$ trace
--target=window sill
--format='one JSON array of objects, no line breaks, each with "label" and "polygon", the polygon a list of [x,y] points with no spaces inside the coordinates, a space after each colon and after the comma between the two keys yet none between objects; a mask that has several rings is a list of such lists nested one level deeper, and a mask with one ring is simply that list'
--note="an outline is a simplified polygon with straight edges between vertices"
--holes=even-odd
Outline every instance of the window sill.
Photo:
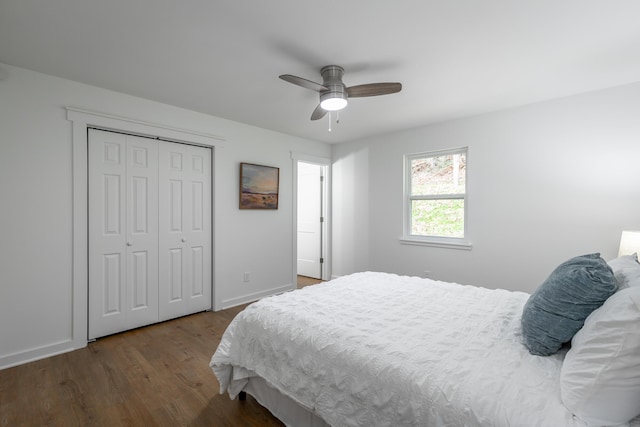
[{"label": "window sill", "polygon": [[407,238],[400,238],[399,240],[401,244],[434,247],[453,249],[462,250],[471,250],[473,245],[469,242],[457,242],[443,241],[427,240]]}]

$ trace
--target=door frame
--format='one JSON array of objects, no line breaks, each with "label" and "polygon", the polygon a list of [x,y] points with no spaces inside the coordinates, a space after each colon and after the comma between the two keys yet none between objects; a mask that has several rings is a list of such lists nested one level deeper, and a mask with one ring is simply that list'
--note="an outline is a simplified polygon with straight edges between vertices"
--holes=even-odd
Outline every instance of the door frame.
[{"label": "door frame", "polygon": [[322,243],[321,257],[324,261],[321,268],[321,274],[322,280],[330,280],[331,276],[331,214],[331,159],[323,157],[314,156],[296,152],[291,152],[291,156],[293,164],[292,183],[293,181],[293,201],[292,205],[293,211],[293,228],[292,245],[293,249],[292,270],[292,281],[295,290],[297,286],[297,228],[298,216],[297,212],[298,194],[298,162],[308,163],[322,166],[324,177],[322,189],[322,215],[324,219],[321,227]]},{"label": "door frame", "polygon": [[[175,128],[161,124],[142,121],[70,107],[66,107],[67,120],[72,121],[72,173],[73,195],[72,226],[73,230],[72,249],[73,256],[72,277],[72,333],[71,340],[60,347],[58,352],[85,347],[88,341],[88,184],[88,128],[95,128],[112,131],[194,145],[198,145],[212,148],[212,188],[215,188],[216,161],[215,147],[224,147],[225,139],[219,136],[185,129]],[[215,215],[212,209],[212,268],[215,273]],[[215,274],[212,274],[212,307],[215,307]]]}]

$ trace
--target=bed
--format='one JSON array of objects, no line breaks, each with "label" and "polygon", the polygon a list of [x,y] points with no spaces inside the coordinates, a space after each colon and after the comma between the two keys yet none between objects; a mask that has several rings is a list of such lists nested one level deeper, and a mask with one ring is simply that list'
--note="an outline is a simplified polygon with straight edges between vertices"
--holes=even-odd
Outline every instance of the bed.
[{"label": "bed", "polygon": [[[522,343],[521,315],[530,295],[526,293],[476,287],[384,273],[362,272],[261,300],[248,306],[231,322],[211,360],[210,366],[218,379],[221,393],[228,392],[232,400],[246,391],[288,426],[580,426],[588,425],[564,406],[560,393],[561,369],[568,350],[566,345],[550,357],[533,356]],[[629,425],[640,427],[640,418],[635,418]]]}]

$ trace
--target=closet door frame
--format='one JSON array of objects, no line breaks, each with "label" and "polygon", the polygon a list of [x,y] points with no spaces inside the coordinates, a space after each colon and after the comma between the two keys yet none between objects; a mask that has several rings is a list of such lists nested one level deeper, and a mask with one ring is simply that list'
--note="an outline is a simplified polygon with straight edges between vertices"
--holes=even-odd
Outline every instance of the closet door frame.
[{"label": "closet door frame", "polygon": [[[215,149],[225,147],[225,138],[212,134],[173,127],[162,124],[138,120],[71,107],[66,107],[67,120],[72,121],[72,149],[73,213],[72,217],[73,231],[72,251],[73,255],[72,280],[73,284],[72,293],[73,306],[72,319],[72,333],[69,340],[59,343],[53,348],[41,349],[48,354],[64,352],[84,347],[88,344],[88,188],[88,129],[93,128],[124,133],[182,143],[211,147],[212,163],[212,188],[215,193],[216,174],[218,169],[216,160]],[[211,247],[212,271],[215,272],[215,240],[213,236],[215,232],[215,214],[212,207],[212,235]],[[212,307],[215,307],[215,273],[211,279],[212,289]],[[39,356],[38,349],[30,355],[35,358]]]}]

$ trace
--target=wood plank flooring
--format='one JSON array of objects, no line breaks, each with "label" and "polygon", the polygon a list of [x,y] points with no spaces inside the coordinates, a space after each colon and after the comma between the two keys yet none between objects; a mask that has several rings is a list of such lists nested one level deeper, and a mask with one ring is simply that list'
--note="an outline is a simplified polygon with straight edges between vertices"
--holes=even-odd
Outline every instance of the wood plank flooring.
[{"label": "wood plank flooring", "polygon": [[321,282],[322,281],[314,278],[303,276],[297,276],[297,282],[298,288],[300,288],[311,285],[316,284]]},{"label": "wood plank flooring", "polygon": [[230,400],[227,395],[219,395],[219,385],[208,364],[229,322],[245,306],[241,306],[217,312],[205,312],[103,338],[89,344],[87,348],[0,371],[0,426],[247,426],[266,427],[283,425],[249,395],[246,401]]}]

